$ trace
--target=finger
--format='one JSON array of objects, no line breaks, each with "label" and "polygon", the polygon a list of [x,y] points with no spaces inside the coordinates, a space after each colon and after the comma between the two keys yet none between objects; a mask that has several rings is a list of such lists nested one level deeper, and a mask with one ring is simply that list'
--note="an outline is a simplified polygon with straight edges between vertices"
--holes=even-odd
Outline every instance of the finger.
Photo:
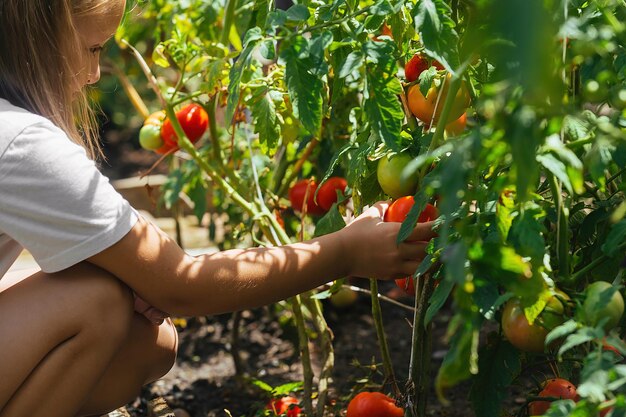
[{"label": "finger", "polygon": [[373,205],[363,212],[359,217],[370,217],[384,219],[384,214],[390,205],[390,201],[378,201]]},{"label": "finger", "polygon": [[415,272],[419,267],[422,261],[418,260],[407,260],[402,263],[402,267],[401,270],[402,274],[408,276],[412,277]]},{"label": "finger", "polygon": [[423,260],[426,255],[426,249],[428,245],[428,242],[420,241],[414,242],[406,242],[402,243],[398,246],[398,250],[402,260]]},{"label": "finger", "polygon": [[144,314],[151,308],[150,304],[149,304],[144,300],[140,297],[135,294],[134,305],[134,310],[139,313]]},{"label": "finger", "polygon": [[417,223],[415,227],[407,239],[409,241],[415,240],[416,241],[428,241],[435,237],[439,235],[433,230],[434,224],[435,226],[435,221],[428,221],[430,222]]}]

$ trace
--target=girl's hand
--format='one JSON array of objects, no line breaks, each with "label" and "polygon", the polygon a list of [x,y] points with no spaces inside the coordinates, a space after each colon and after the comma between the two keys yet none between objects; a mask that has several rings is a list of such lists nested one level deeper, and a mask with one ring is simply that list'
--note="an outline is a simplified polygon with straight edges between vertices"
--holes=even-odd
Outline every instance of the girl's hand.
[{"label": "girl's hand", "polygon": [[392,222],[385,223],[383,220],[385,212],[390,204],[386,202],[378,202],[364,212],[346,227],[339,232],[342,238],[344,248],[350,262],[350,275],[360,277],[390,279],[401,278],[414,273],[426,255],[425,251],[429,240],[437,235],[432,229],[435,222],[418,223],[406,242],[397,244],[397,237],[402,223]]},{"label": "girl's hand", "polygon": [[136,294],[134,294],[134,307],[135,311],[143,315],[151,322],[156,325],[162,324],[165,319],[170,316],[168,314],[152,306]]}]

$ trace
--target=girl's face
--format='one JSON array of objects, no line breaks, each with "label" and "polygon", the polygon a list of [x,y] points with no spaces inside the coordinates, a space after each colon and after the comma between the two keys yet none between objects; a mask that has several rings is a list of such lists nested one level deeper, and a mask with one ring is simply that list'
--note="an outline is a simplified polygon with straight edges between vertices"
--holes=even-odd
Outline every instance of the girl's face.
[{"label": "girl's face", "polygon": [[118,7],[112,7],[108,13],[89,13],[75,18],[74,22],[81,41],[81,50],[79,54],[76,80],[77,82],[76,88],[80,89],[86,85],[96,83],[100,78],[100,68],[99,63],[100,53],[104,45],[115,33],[120,23],[125,7],[125,0],[114,0],[118,3]]}]

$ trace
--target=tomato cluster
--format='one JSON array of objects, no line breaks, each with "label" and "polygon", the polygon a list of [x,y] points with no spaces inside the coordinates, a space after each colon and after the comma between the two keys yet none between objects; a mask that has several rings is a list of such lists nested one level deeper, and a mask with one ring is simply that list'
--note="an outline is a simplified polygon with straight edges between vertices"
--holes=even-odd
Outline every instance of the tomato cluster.
[{"label": "tomato cluster", "polygon": [[[145,149],[154,151],[159,154],[164,154],[176,149],[178,149],[178,138],[171,122],[166,116],[165,111],[159,111],[149,116],[145,121],[143,126],[140,131],[139,138],[140,145]],[[205,110],[199,105],[191,103],[185,106],[176,113],[177,118],[186,135],[192,143],[196,143],[205,133],[209,124],[209,117]]]},{"label": "tomato cluster", "polygon": [[[345,178],[341,177],[332,177],[323,183],[318,192],[315,199],[315,195],[318,185],[315,180],[303,179],[295,183],[289,190],[288,194],[291,205],[294,211],[301,212],[306,211],[307,214],[316,215],[322,215],[329,211],[333,204],[337,202],[337,192],[345,193],[348,184]],[[305,198],[306,200],[306,208],[305,205]]]}]

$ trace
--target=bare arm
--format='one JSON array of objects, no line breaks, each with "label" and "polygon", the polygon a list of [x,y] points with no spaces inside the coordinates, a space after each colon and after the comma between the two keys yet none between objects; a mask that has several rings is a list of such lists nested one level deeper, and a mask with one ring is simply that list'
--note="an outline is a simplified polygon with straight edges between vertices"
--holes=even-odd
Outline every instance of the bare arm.
[{"label": "bare arm", "polygon": [[[305,242],[278,247],[231,250],[195,257],[187,256],[176,243],[158,228],[142,219],[116,244],[89,259],[94,264],[114,274],[152,305],[171,314],[182,315],[195,315],[214,314],[265,305],[306,291],[337,278],[348,275],[392,278],[412,273],[417,268],[426,244],[418,243],[396,245],[395,241],[400,223],[384,223],[380,220],[386,205],[380,204],[370,209],[347,227],[338,232]],[[433,237],[432,223],[418,224],[411,239],[426,241]]]}]

